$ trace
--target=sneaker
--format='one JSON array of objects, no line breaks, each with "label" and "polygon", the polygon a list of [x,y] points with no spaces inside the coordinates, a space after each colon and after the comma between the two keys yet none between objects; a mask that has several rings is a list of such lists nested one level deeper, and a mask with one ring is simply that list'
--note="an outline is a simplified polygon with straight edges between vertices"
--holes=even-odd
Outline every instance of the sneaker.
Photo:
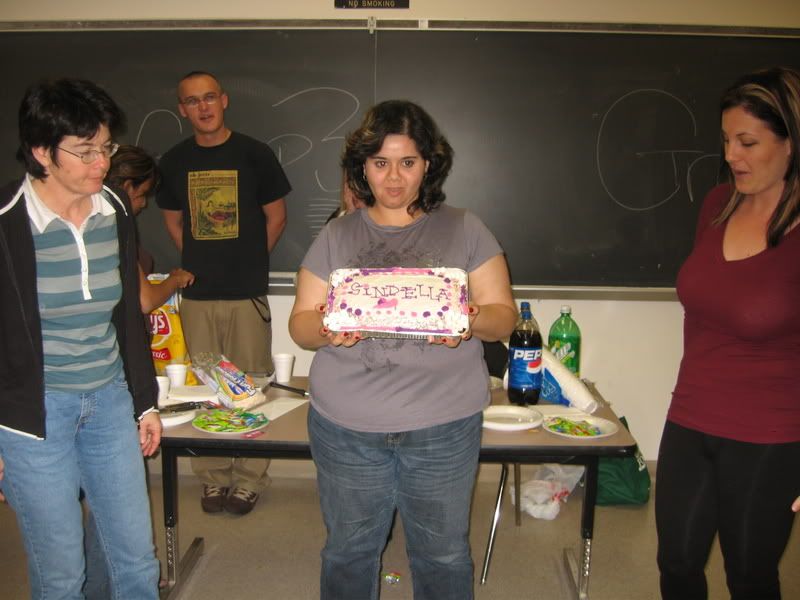
[{"label": "sneaker", "polygon": [[240,515],[245,515],[251,511],[259,498],[259,494],[237,486],[226,499],[224,505],[225,510],[230,513]]},{"label": "sneaker", "polygon": [[223,510],[225,499],[228,493],[228,488],[214,485],[204,484],[201,499],[201,506],[204,512],[209,513],[217,513]]}]

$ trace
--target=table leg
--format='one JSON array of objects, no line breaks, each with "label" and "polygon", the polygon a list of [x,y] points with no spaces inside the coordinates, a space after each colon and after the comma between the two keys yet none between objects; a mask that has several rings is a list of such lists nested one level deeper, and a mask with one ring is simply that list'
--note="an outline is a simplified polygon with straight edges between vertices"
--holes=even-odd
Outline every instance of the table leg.
[{"label": "table leg", "polygon": [[168,586],[160,596],[166,600],[172,600],[180,594],[182,587],[203,551],[204,543],[203,538],[195,538],[184,557],[180,557],[178,539],[177,514],[178,485],[177,454],[173,449],[162,447],[162,474],[163,500],[167,564],[167,576]]},{"label": "table leg", "polygon": [[497,527],[499,520],[503,494],[508,473],[508,467],[504,462],[501,466],[501,473],[494,513],[488,541],[484,559],[481,577],[481,585],[485,584],[488,573]]},{"label": "table leg", "polygon": [[[174,567],[169,583],[165,591],[161,596],[161,600],[174,600],[182,593],[184,586],[188,580],[190,575],[198,560],[203,553],[204,547],[204,539],[199,537],[194,539],[184,556],[178,560],[176,566],[173,562]],[[167,537],[171,534],[168,530]],[[175,542],[177,548],[177,540]]]},{"label": "table leg", "polygon": [[514,463],[514,474],[515,496],[515,522],[517,526],[521,526],[521,484],[520,463]]},{"label": "table leg", "polygon": [[162,478],[164,521],[165,527],[167,566],[167,578],[170,590],[177,582],[178,572],[177,568],[179,560],[179,550],[177,538],[177,488],[178,484],[177,461],[177,454],[170,448],[162,447]]},{"label": "table leg", "polygon": [[579,565],[572,549],[564,549],[564,560],[572,590],[572,595],[579,600],[589,600],[588,591],[591,563],[591,556],[595,507],[596,503],[598,468],[598,456],[588,456],[586,460],[585,467],[584,492],[581,521],[581,557]]}]

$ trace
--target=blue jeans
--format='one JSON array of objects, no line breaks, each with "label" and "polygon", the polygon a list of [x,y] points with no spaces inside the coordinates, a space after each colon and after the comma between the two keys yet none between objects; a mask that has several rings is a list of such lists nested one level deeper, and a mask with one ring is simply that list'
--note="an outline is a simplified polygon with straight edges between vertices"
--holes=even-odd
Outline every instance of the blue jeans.
[{"label": "blue jeans", "polygon": [[471,500],[477,471],[482,421],[482,413],[443,425],[399,433],[373,433],[353,431],[332,423],[312,408],[309,412],[308,423],[311,450],[317,471],[321,508],[328,535],[322,554],[321,600],[372,600],[378,598],[380,582],[380,561],[396,509],[402,519],[416,600],[469,600],[473,598],[473,568],[468,537]]},{"label": "blue jeans", "polygon": [[111,597],[111,583],[109,577],[106,558],[102,545],[100,541],[94,514],[91,510],[88,510],[84,527],[84,545],[86,565],[85,582],[83,590],[87,600],[104,600]]},{"label": "blue jeans", "polygon": [[16,514],[26,549],[32,599],[83,599],[84,569],[83,522],[78,492],[82,487],[96,520],[99,540],[105,554],[115,599],[157,600],[159,567],[155,554],[144,467],[132,402],[124,377],[119,378],[93,393],[74,393],[48,390],[45,394],[46,422],[46,440],[41,440],[0,429],[0,454],[5,462],[5,478],[2,483],[3,491]]}]

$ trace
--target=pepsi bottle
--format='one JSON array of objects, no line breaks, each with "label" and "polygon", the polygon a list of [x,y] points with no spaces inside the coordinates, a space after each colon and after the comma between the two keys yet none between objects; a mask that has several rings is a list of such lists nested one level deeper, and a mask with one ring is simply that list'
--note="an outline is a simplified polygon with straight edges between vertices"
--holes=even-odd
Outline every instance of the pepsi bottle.
[{"label": "pepsi bottle", "polygon": [[538,403],[542,380],[542,338],[538,325],[532,316],[529,302],[522,302],[519,321],[509,340],[508,395],[510,403],[518,405],[529,405]]}]

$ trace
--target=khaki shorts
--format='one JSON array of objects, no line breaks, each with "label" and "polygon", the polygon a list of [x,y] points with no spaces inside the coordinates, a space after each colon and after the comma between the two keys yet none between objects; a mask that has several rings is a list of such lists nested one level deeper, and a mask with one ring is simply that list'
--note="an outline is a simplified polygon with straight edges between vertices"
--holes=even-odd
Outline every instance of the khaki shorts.
[{"label": "khaki shorts", "polygon": [[180,314],[189,353],[192,357],[200,353],[207,352],[224,355],[244,372],[256,374],[271,374],[273,370],[271,351],[271,315],[267,295],[256,298],[241,300],[202,300],[182,299],[180,306]]}]

